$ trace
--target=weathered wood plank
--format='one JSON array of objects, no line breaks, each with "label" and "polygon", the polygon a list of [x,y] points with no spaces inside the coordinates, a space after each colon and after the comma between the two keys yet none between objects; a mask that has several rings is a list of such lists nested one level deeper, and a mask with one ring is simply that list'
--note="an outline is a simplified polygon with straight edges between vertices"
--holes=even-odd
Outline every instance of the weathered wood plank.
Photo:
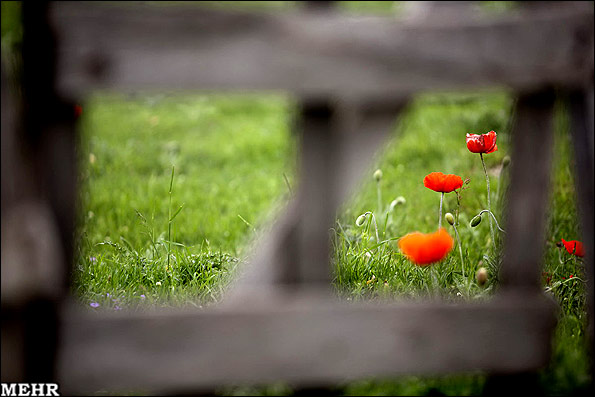
[{"label": "weathered wood plank", "polygon": [[446,373],[481,369],[506,373],[537,368],[547,363],[549,356],[549,339],[554,325],[553,302],[537,294],[528,296],[522,301],[499,298],[484,304],[452,305],[436,305],[424,303],[392,304],[349,304],[305,298],[294,303],[272,307],[248,306],[241,308],[216,308],[204,311],[163,312],[158,314],[107,314],[66,312],[64,318],[59,380],[63,393],[93,392],[99,390],[122,390],[155,391],[206,389],[228,384],[253,384],[283,380],[295,385],[329,384],[367,376],[383,376],[409,373]]},{"label": "weathered wood plank", "polygon": [[518,290],[540,290],[541,265],[545,246],[546,210],[549,202],[551,158],[553,154],[553,106],[556,95],[552,89],[520,95],[517,103],[516,120],[512,133],[511,178],[507,203],[505,246],[503,262],[500,270],[501,288],[506,289],[514,288]]},{"label": "weathered wood plank", "polygon": [[547,83],[575,86],[583,84],[593,71],[593,7],[588,5],[539,10],[533,13],[471,18],[448,18],[427,23],[375,16],[348,16],[333,12],[317,13],[266,14],[185,7],[130,7],[73,2],[57,2],[51,16],[59,41],[58,89],[63,93],[79,97],[92,89],[152,90],[230,89],[237,90],[288,90],[302,96],[400,96],[421,90],[438,90],[489,87],[502,85],[524,90],[533,89]]},{"label": "weathered wood plank", "polygon": [[[16,129],[6,133],[16,133],[15,143],[21,155],[15,155],[16,165],[27,171],[19,175],[26,181],[19,181],[18,201],[9,208],[2,207],[2,276],[7,265],[16,277],[9,280],[11,293],[9,302],[4,301],[4,287],[2,292],[3,328],[11,322],[22,332],[18,345],[11,348],[21,354],[23,374],[19,381],[40,383],[55,381],[55,360],[57,352],[58,308],[60,301],[67,293],[73,248],[76,178],[74,115],[73,106],[55,92],[56,41],[48,22],[48,1],[22,4],[23,38],[22,47],[22,75],[19,75],[20,107]],[[5,314],[11,319],[4,323]]]},{"label": "weathered wood plank", "polygon": [[589,319],[587,333],[589,340],[589,344],[591,363],[591,368],[595,368],[594,355],[595,350],[594,341],[595,324],[594,301],[594,275],[595,250],[594,243],[595,238],[594,203],[594,195],[595,191],[594,182],[595,159],[594,148],[595,135],[594,128],[594,99],[593,81],[590,86],[583,90],[579,90],[569,93],[568,98],[571,121],[571,126],[575,158],[575,183],[577,194],[577,200],[582,239],[585,249],[585,267],[587,282],[587,306]]}]

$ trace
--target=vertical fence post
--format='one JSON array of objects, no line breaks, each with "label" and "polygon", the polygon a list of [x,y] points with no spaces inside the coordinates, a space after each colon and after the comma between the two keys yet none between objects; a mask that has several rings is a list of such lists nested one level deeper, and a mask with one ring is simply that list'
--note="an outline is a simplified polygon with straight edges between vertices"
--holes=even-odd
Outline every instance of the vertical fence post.
[{"label": "vertical fence post", "polygon": [[[520,94],[516,106],[516,120],[512,133],[512,154],[511,177],[506,215],[504,254],[499,276],[500,280],[500,292],[504,297],[513,294],[538,294],[540,290],[540,272],[545,244],[546,222],[546,212],[549,201],[550,171],[553,152],[553,109],[555,94],[553,88],[540,91]],[[542,395],[536,372],[510,374],[504,373],[494,373],[489,376],[484,387],[483,394],[489,396],[506,394],[514,390],[523,393]],[[523,299],[519,295],[515,299]]]},{"label": "vertical fence post", "polygon": [[546,214],[550,182],[550,172],[553,147],[553,106],[555,97],[553,89],[520,95],[517,104],[517,119],[512,134],[512,152],[511,177],[506,218],[504,253],[500,274],[500,287],[503,292],[539,293],[540,285],[540,269],[545,244]]},{"label": "vertical fence post", "polygon": [[[5,364],[11,367],[11,381],[39,383],[56,381],[55,363],[58,348],[59,320],[58,315],[60,302],[67,292],[73,249],[75,186],[74,123],[75,117],[73,104],[59,98],[54,91],[55,65],[55,39],[48,22],[49,2],[22,2],[23,39],[21,76],[17,76],[20,94],[18,112],[12,109],[14,124],[9,131],[2,130],[3,142],[5,134],[12,137],[12,147],[20,152],[12,155],[15,163],[11,165],[23,179],[2,180],[3,188],[10,183],[11,196],[8,203],[2,203],[2,310],[3,377]],[[18,363],[14,366],[4,354],[4,347],[9,345],[17,356]],[[3,116],[5,96],[14,100],[17,92],[4,92],[4,74],[3,70]],[[9,330],[11,339],[5,339],[5,330]]]},{"label": "vertical fence post", "polygon": [[587,331],[591,363],[593,369],[593,354],[594,348],[593,344],[594,324],[594,280],[594,258],[595,254],[594,239],[594,206],[593,202],[594,192],[594,132],[593,125],[594,119],[593,108],[594,104],[593,97],[593,84],[589,88],[582,90],[577,90],[569,93],[568,98],[571,121],[571,132],[574,146],[575,164],[575,181],[579,219],[585,250],[585,267],[587,282],[588,327]]}]

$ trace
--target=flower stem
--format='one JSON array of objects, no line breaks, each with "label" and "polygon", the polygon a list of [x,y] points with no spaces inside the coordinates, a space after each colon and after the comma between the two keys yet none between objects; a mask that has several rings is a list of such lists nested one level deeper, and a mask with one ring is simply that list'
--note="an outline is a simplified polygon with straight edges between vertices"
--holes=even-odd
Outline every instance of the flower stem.
[{"label": "flower stem", "polygon": [[378,212],[381,216],[382,212],[382,205],[381,192],[380,181],[378,181],[377,184],[377,192],[378,208]]},{"label": "flower stem", "polygon": [[454,231],[455,229],[455,234],[457,239],[460,255],[462,269],[462,273],[463,277],[465,277],[464,266],[463,258],[462,249],[461,243],[456,225],[453,225]]},{"label": "flower stem", "polygon": [[169,268],[170,263],[171,247],[171,225],[172,221],[171,212],[172,194],[174,175],[175,166],[172,165],[172,170],[170,182],[169,194],[169,198],[168,221],[168,242],[167,265],[168,270]]},{"label": "flower stem", "polygon": [[[491,213],[490,194],[490,183],[489,178],[486,167],[483,157],[483,153],[480,153],[480,156],[484,172],[486,177],[487,191],[487,201],[488,209]],[[490,217],[490,228],[492,240],[493,244],[494,244],[494,248],[496,248],[496,243],[492,219]]]},{"label": "flower stem", "polygon": [[375,230],[376,236],[376,243],[378,244],[380,242],[379,237],[377,223],[375,217],[373,213],[371,213],[372,219],[374,223]]},{"label": "flower stem", "polygon": [[480,216],[485,212],[487,212],[493,219],[496,224],[497,227],[501,232],[506,233],[505,230],[502,229],[498,223],[494,215],[491,211],[487,210],[483,210],[477,215]]},{"label": "flower stem", "polygon": [[442,192],[441,195],[440,205],[439,212],[439,229],[441,228],[442,214],[442,208],[443,204],[444,192]]}]

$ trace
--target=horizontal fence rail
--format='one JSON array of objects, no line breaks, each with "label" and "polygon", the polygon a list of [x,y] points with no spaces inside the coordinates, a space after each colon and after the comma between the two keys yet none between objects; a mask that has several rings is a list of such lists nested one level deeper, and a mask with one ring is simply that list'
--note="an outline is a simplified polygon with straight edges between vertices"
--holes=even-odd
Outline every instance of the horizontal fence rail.
[{"label": "horizontal fence rail", "polygon": [[550,355],[549,338],[555,324],[553,301],[536,294],[522,297],[511,296],[480,304],[453,305],[424,303],[394,304],[343,304],[303,297],[282,305],[215,308],[201,312],[194,311],[164,312],[157,314],[90,315],[75,311],[65,313],[64,334],[60,360],[60,383],[65,391],[128,390],[173,391],[210,389],[223,384],[255,384],[282,380],[301,385],[315,385],[346,381],[363,377],[415,373],[445,373],[481,369],[503,373],[532,370],[540,367]]},{"label": "horizontal fence rail", "polygon": [[402,21],[394,17],[348,16],[330,12],[320,13],[267,14],[191,7],[118,7],[76,2],[59,2],[53,7],[50,20],[58,36],[58,63],[57,86],[61,94],[79,96],[96,88],[129,89],[246,89],[285,90],[306,96],[329,95],[346,96],[405,95],[422,90],[432,90],[506,86],[521,90],[539,88],[544,84],[583,85],[593,74],[593,8],[586,4],[552,9],[548,8],[510,15],[470,18]]}]

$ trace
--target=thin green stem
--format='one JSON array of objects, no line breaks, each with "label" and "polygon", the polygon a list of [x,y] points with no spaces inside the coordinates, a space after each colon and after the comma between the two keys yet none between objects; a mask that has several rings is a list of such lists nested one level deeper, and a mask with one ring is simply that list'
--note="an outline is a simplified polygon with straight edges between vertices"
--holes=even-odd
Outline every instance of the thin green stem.
[{"label": "thin green stem", "polygon": [[174,171],[175,167],[173,165],[172,168],[172,172],[170,181],[169,196],[168,222],[168,247],[167,264],[168,270],[170,265],[171,243],[171,230],[172,218],[171,214],[172,194],[174,175]]},{"label": "thin green stem", "polygon": [[[480,156],[484,172],[486,177],[487,191],[487,201],[488,209],[491,214],[490,192],[490,183],[489,178],[486,167],[483,157],[483,153],[480,153]],[[490,229],[491,233],[492,241],[494,245],[494,249],[496,249],[496,243],[495,236],[492,219],[490,217]]]},{"label": "thin green stem", "polygon": [[453,225],[454,231],[455,229],[455,234],[456,236],[459,249],[461,263],[462,269],[462,273],[463,277],[465,277],[464,266],[462,248],[461,243],[456,225]]},{"label": "thin green stem", "polygon": [[442,228],[441,227],[442,215],[442,208],[443,204],[444,192],[442,192],[441,195],[440,203],[439,214],[439,225],[438,229]]},{"label": "thin green stem", "polygon": [[378,181],[377,184],[377,191],[378,209],[378,213],[381,214],[382,214],[382,203],[381,192],[380,181]]},{"label": "thin green stem", "polygon": [[373,213],[371,213],[372,219],[374,223],[376,238],[376,243],[380,243],[378,230],[377,223],[375,217]]},{"label": "thin green stem", "polygon": [[500,226],[497,221],[496,218],[492,212],[488,210],[483,210],[477,215],[480,216],[485,212],[487,212],[493,219],[497,226],[498,230],[504,233],[506,233]]},{"label": "thin green stem", "polygon": [[362,215],[366,216],[371,215],[372,220],[374,224],[375,229],[376,241],[377,245],[380,242],[379,237],[378,229],[376,220],[373,212],[369,211],[368,211]]}]

